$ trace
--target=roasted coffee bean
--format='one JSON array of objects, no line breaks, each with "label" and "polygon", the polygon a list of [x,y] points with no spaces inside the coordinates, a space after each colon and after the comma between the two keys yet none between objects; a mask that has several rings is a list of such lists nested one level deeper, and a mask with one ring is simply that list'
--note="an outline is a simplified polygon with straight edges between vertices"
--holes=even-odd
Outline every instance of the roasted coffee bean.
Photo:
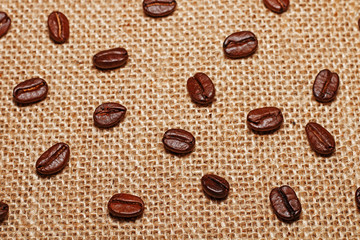
[{"label": "roasted coffee bean", "polygon": [[0,222],[4,221],[7,216],[9,212],[9,207],[6,203],[2,202],[0,202]]},{"label": "roasted coffee bean", "polygon": [[190,133],[184,130],[180,129],[171,129],[167,131],[166,131],[163,137],[162,141],[166,150],[175,153],[183,154],[191,152],[194,149],[195,145],[195,140],[194,136]]},{"label": "roasted coffee bean", "polygon": [[335,150],[335,141],[333,136],[324,128],[320,125],[314,122],[311,122],[307,124],[305,128],[308,140],[311,147],[314,151],[320,154],[327,155],[332,154]]},{"label": "roasted coffee bean", "polygon": [[359,18],[358,23],[359,29],[360,27],[360,20]]},{"label": "roasted coffee bean", "polygon": [[218,199],[222,199],[227,197],[229,193],[230,187],[229,183],[223,178],[216,175],[211,174],[207,174],[202,177],[201,182],[203,189],[204,192],[211,197]]},{"label": "roasted coffee bean", "polygon": [[11,25],[11,20],[5,12],[0,12],[0,38],[5,35],[8,31]]},{"label": "roasted coffee bean", "polygon": [[120,193],[121,194],[116,194],[109,200],[108,205],[108,209],[111,215],[115,217],[127,218],[131,218],[141,216],[145,208],[143,200],[139,197],[130,194]]},{"label": "roasted coffee bean", "polygon": [[112,127],[116,125],[121,121],[124,119],[127,109],[123,105],[116,103],[106,103],[99,105],[95,110],[93,116],[94,121],[95,125],[101,128],[107,128]]},{"label": "roasted coffee bean", "polygon": [[102,51],[94,55],[93,60],[94,65],[98,68],[101,69],[112,69],[120,67],[126,64],[126,63],[128,59],[128,55],[127,51],[123,48],[115,48],[108,50]]},{"label": "roasted coffee bean", "polygon": [[175,0],[144,0],[143,3],[143,9],[146,15],[153,17],[162,17],[167,16],[174,12],[177,4]]},{"label": "roasted coffee bean", "polygon": [[48,91],[48,86],[45,80],[44,80],[40,78],[33,78],[20,83],[13,89],[13,93],[14,101],[21,104],[25,104],[34,103],[42,100],[46,98]]},{"label": "roasted coffee bean", "polygon": [[247,57],[251,55],[256,51],[258,44],[257,38],[256,37],[252,32],[248,31],[243,31],[241,32],[237,32],[232,34],[226,38],[223,44],[223,48],[226,56],[230,58],[243,58]]},{"label": "roasted coffee bean", "polygon": [[276,13],[278,13],[280,14],[286,11],[287,11],[288,8],[290,3],[289,4],[289,0],[263,0],[264,3],[267,8]]},{"label": "roasted coffee bean", "polygon": [[255,109],[249,112],[247,117],[247,121],[249,128],[255,131],[262,132],[266,132],[278,129],[282,124],[283,122],[283,116],[281,110],[275,107],[265,107],[263,108]]},{"label": "roasted coffee bean", "polygon": [[314,94],[316,100],[323,103],[332,101],[336,96],[338,90],[339,84],[339,77],[337,73],[332,73],[330,70],[326,69],[321,71],[320,72],[316,77],[313,87],[313,96]]},{"label": "roasted coffee bean", "polygon": [[69,160],[70,154],[70,149],[68,145],[64,143],[57,143],[50,148],[40,156],[36,163],[36,169],[39,174],[46,175],[51,175],[57,173],[63,169],[67,164]]},{"label": "roasted coffee bean", "polygon": [[356,190],[355,197],[355,201],[358,208],[360,208],[360,187]]},{"label": "roasted coffee bean", "polygon": [[69,26],[69,22],[67,18],[63,13],[56,11],[54,11],[49,15],[48,20],[48,27],[51,39],[55,42],[58,43],[65,43],[69,38],[69,31],[70,33]]},{"label": "roasted coffee bean", "polygon": [[202,73],[197,73],[193,76],[195,77],[190,77],[187,82],[187,89],[189,93],[191,98],[194,102],[199,104],[206,105],[212,102],[213,102],[215,95],[215,88],[213,83],[209,77],[206,74]]},{"label": "roasted coffee bean", "polygon": [[285,185],[285,186],[278,187],[273,189],[270,194],[270,199],[271,205],[274,210],[277,217],[284,221],[293,221],[298,219],[300,215],[302,208],[301,209],[301,204],[294,190],[290,187]]}]

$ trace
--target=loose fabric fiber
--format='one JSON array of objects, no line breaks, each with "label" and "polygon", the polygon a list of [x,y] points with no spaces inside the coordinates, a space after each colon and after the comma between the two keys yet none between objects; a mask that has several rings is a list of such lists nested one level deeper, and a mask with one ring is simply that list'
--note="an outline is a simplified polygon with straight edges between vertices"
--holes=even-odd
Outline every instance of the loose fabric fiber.
[{"label": "loose fabric fiber", "polygon": [[[0,199],[10,204],[9,218],[0,225],[0,239],[358,239],[360,234],[360,212],[356,207],[354,199],[355,191],[360,185],[359,171],[360,137],[360,59],[360,31],[357,23],[360,16],[360,4],[358,0],[291,0],[289,11],[279,15],[267,9],[261,0],[206,0],[195,1],[177,0],[177,10],[170,16],[156,19],[143,15],[142,0],[54,0],[9,0],[1,2],[1,10],[7,13],[12,20],[11,30],[0,40],[1,53],[0,64],[0,112]],[[304,208],[299,220],[291,224],[284,223],[277,219],[270,206],[269,195],[271,188],[289,184],[296,192]],[[57,142],[67,142],[72,150],[69,165],[58,175],[43,178],[36,174],[35,163],[40,155]],[[251,109],[273,105],[281,109],[285,120],[282,128],[271,134],[255,134],[246,127],[246,115]],[[108,215],[107,204],[112,195],[123,192],[140,196],[146,204],[144,215],[135,221],[116,220]],[[258,51],[247,59],[230,60],[224,56],[222,45],[225,38],[232,33],[245,30],[255,32],[259,42]],[[43,77],[49,85],[49,95],[44,101],[28,106],[17,106],[12,100],[12,90],[18,83],[34,77]],[[202,107],[192,103],[186,89],[186,80],[197,72],[204,72],[212,79],[216,88],[216,101],[210,106]],[[329,157],[318,156],[309,148],[304,128],[309,121],[316,121],[333,134],[337,145],[336,153]],[[336,100],[328,104],[317,103],[312,95],[312,84],[318,72],[326,67],[340,75],[340,88]],[[183,156],[176,156],[165,151],[161,141],[164,132],[171,128],[181,128],[191,132],[196,138],[196,147],[193,153]],[[94,126],[92,116],[94,109],[103,102],[121,103],[129,109],[123,122],[111,129],[100,129]],[[98,51],[124,46],[129,54],[129,60],[125,67],[109,71],[97,70],[92,63],[92,56]],[[214,173],[227,179],[231,185],[230,196],[224,201],[209,200],[202,191],[200,180],[205,173]],[[64,12],[71,24],[69,41],[62,45],[54,44],[50,38],[47,27],[47,17],[54,10]]]}]

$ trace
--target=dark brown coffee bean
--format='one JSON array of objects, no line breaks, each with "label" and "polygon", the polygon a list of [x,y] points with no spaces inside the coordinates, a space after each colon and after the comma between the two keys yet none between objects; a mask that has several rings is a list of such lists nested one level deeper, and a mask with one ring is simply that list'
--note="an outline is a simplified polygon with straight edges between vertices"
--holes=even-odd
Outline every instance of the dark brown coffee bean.
[{"label": "dark brown coffee bean", "polygon": [[360,208],[360,187],[356,190],[355,197],[355,201],[358,208]]},{"label": "dark brown coffee bean", "polygon": [[258,44],[257,38],[256,37],[252,32],[248,31],[243,31],[241,32],[237,32],[232,34],[226,38],[223,44],[223,48],[226,56],[230,58],[242,58],[247,57],[251,55],[256,51]]},{"label": "dark brown coffee bean", "polygon": [[123,48],[115,48],[108,50],[102,51],[93,56],[93,62],[96,67],[100,69],[112,69],[124,66],[128,59],[128,55],[127,51]]},{"label": "dark brown coffee bean", "polygon": [[163,137],[162,141],[166,150],[175,153],[183,154],[191,152],[194,149],[195,145],[195,140],[194,136],[190,133],[184,130],[180,129],[171,129],[167,131],[166,131]]},{"label": "dark brown coffee bean", "polygon": [[267,8],[276,13],[278,13],[280,14],[286,11],[287,11],[288,8],[290,3],[289,4],[289,0],[263,0],[264,3]]},{"label": "dark brown coffee bean", "polygon": [[107,128],[112,127],[116,125],[121,121],[124,119],[127,109],[123,105],[116,103],[106,103],[99,105],[95,110],[93,116],[94,121],[95,125],[101,128]]},{"label": "dark brown coffee bean", "polygon": [[312,149],[319,154],[328,155],[334,152],[335,150],[335,141],[333,136],[324,128],[320,125],[314,122],[311,122],[307,124],[305,129],[309,143]]},{"label": "dark brown coffee bean", "polygon": [[115,217],[128,218],[138,217],[138,216],[142,215],[145,207],[144,204],[143,200],[139,197],[130,194],[120,193],[121,194],[116,194],[109,200],[108,205],[108,209],[111,215]]},{"label": "dark brown coffee bean", "polygon": [[284,221],[293,221],[298,219],[301,213],[302,207],[301,209],[301,204],[294,190],[290,187],[285,185],[285,186],[278,187],[273,189],[270,194],[270,199],[271,205],[275,212],[275,213],[278,217],[279,218]]},{"label": "dark brown coffee bean", "polygon": [[191,98],[194,102],[199,104],[206,105],[212,102],[213,102],[215,95],[215,88],[213,83],[209,77],[206,74],[202,73],[197,73],[193,76],[195,77],[190,77],[187,82],[187,89],[189,93]]},{"label": "dark brown coffee bean", "polygon": [[37,172],[43,175],[49,175],[57,173],[63,169],[67,164],[69,160],[70,154],[70,149],[68,145],[64,143],[57,143],[50,148],[40,156],[36,163],[36,168]]},{"label": "dark brown coffee bean", "polygon": [[360,28],[360,20],[359,18],[358,22],[359,30]]},{"label": "dark brown coffee bean", "polygon": [[48,20],[48,27],[51,39],[53,39],[54,42],[59,43],[64,43],[69,39],[69,35],[70,31],[69,22],[67,18],[63,13],[56,11],[54,11],[49,15]]},{"label": "dark brown coffee bean", "polygon": [[6,203],[2,202],[0,202],[0,222],[4,221],[7,216],[9,212],[9,207]]},{"label": "dark brown coffee bean", "polygon": [[0,38],[5,35],[8,31],[11,25],[11,20],[5,12],[0,12]]},{"label": "dark brown coffee bean", "polygon": [[329,70],[326,69],[321,71],[320,72],[316,77],[313,87],[313,95],[315,96],[316,100],[323,103],[332,101],[336,96],[338,90],[339,84],[339,78],[338,74],[334,73],[333,73]]},{"label": "dark brown coffee bean", "polygon": [[260,132],[266,132],[278,129],[282,124],[283,122],[283,116],[281,110],[275,107],[265,107],[263,108],[255,109],[249,112],[247,117],[247,121],[248,125],[252,130]]},{"label": "dark brown coffee bean", "polygon": [[167,16],[174,12],[177,4],[175,0],[144,0],[143,3],[143,9],[146,15],[153,17],[162,17]]},{"label": "dark brown coffee bean", "polygon": [[216,175],[211,174],[207,174],[202,177],[201,182],[203,189],[204,192],[211,197],[218,199],[222,199],[227,197],[229,193],[230,187],[229,183],[223,178]]},{"label": "dark brown coffee bean", "polygon": [[33,78],[20,83],[13,89],[13,93],[14,101],[21,104],[25,104],[34,103],[42,100],[46,98],[48,91],[48,86],[45,80],[40,78]]}]

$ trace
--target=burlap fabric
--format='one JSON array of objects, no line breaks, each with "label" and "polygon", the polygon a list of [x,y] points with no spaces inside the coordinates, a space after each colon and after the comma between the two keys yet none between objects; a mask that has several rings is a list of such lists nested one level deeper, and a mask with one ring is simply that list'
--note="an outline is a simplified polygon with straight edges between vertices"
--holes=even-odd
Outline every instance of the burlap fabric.
[{"label": "burlap fabric", "polygon": [[[261,0],[226,0],[194,1],[178,0],[178,8],[172,16],[159,19],[148,18],[142,13],[142,0],[78,0],[74,1],[18,0],[3,0],[0,8],[12,18],[12,27],[6,36],[0,39],[1,52],[0,65],[1,86],[0,129],[0,198],[10,205],[10,216],[0,227],[0,239],[245,239],[355,239],[359,237],[360,213],[354,204],[354,192],[360,184],[358,164],[360,149],[359,107],[360,79],[359,65],[360,33],[357,24],[360,12],[360,5],[358,0],[292,0],[290,9],[282,15],[275,14],[265,8]],[[293,186],[304,208],[300,220],[292,224],[283,223],[273,214],[268,197],[271,188],[285,184]],[[34,164],[41,153],[60,140],[71,146],[71,161],[62,173],[43,179],[36,174]],[[269,135],[255,135],[246,126],[246,115],[252,109],[264,106],[275,106],[282,109],[285,121],[281,130]],[[142,197],[146,204],[145,214],[134,222],[112,219],[107,212],[107,203],[112,195],[121,192],[131,193]],[[260,44],[257,53],[248,59],[232,60],[224,58],[222,42],[230,33],[248,29],[257,35]],[[41,77],[47,80],[50,89],[47,99],[31,106],[19,107],[12,102],[12,89],[17,83],[33,77]],[[186,89],[186,80],[200,70],[212,78],[217,90],[216,102],[209,107],[200,107],[191,102]],[[328,129],[336,137],[337,149],[335,154],[327,158],[316,155],[309,147],[303,127],[310,121],[316,121]],[[312,84],[317,73],[325,68],[338,72],[341,80],[340,90],[337,99],[329,104],[319,104],[312,96]],[[196,149],[192,154],[180,157],[165,152],[161,140],[163,133],[170,128],[182,128],[194,133],[197,142]],[[92,116],[95,107],[106,101],[119,102],[128,108],[127,116],[119,126],[104,131],[93,126]],[[126,67],[111,71],[99,71],[92,66],[92,57],[96,52],[115,47],[125,47],[130,57]],[[208,200],[201,190],[200,179],[204,173],[215,173],[226,178],[231,183],[231,192],[227,200],[220,202]],[[47,17],[54,9],[65,13],[71,24],[71,36],[68,43],[58,46],[50,40],[47,27]]]}]

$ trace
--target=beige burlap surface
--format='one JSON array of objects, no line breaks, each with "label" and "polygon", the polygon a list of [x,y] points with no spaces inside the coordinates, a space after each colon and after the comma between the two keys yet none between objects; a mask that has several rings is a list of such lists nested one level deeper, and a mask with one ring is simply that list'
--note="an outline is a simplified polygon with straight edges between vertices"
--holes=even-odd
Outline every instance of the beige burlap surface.
[{"label": "beige burlap surface", "polygon": [[[261,0],[206,0],[194,1],[178,0],[178,8],[174,14],[166,18],[154,19],[143,15],[142,0],[55,0],[2,0],[0,10],[8,13],[12,20],[11,30],[0,41],[1,54],[0,61],[0,199],[7,202],[10,207],[9,218],[0,225],[0,239],[297,239],[355,239],[360,237],[360,213],[355,206],[354,193],[360,182],[359,176],[360,130],[360,72],[359,68],[360,36],[357,21],[360,16],[360,4],[358,0],[292,0],[289,10],[280,16],[265,8]],[[285,184],[292,186],[302,203],[303,211],[299,221],[289,224],[279,221],[272,211],[268,198],[271,188]],[[58,175],[42,179],[37,175],[34,166],[38,157],[51,146],[60,141],[68,143],[71,148],[71,158],[68,166]],[[282,109],[285,121],[281,129],[270,135],[256,135],[246,127],[246,115],[250,110],[264,106],[275,106]],[[121,192],[141,196],[147,205],[144,215],[135,221],[116,220],[110,217],[107,210],[107,202],[113,194]],[[222,44],[227,35],[240,30],[250,30],[258,36],[259,49],[251,58],[236,60],[225,59]],[[42,102],[24,107],[17,106],[12,100],[12,89],[17,83],[33,77],[43,77],[49,84],[49,96]],[[310,121],[316,121],[328,129],[336,138],[337,152],[328,158],[316,155],[309,147],[303,127]],[[216,100],[211,106],[201,107],[192,103],[186,89],[186,80],[200,70],[212,78],[217,90]],[[312,84],[317,73],[324,68],[337,72],[342,80],[337,100],[329,104],[322,104],[315,101],[312,95]],[[197,142],[195,152],[181,157],[165,152],[161,140],[163,133],[170,128],[183,128],[193,133]],[[109,101],[119,102],[128,108],[127,116],[119,126],[104,131],[93,126],[92,116],[94,110],[99,104]],[[96,52],[115,47],[127,48],[130,57],[126,67],[110,71],[100,71],[92,66],[92,57]],[[231,191],[227,200],[220,202],[209,200],[201,191],[200,178],[207,173],[214,173],[226,178],[231,183]],[[58,46],[49,39],[46,17],[55,9],[67,15],[71,25],[71,36],[68,43]]]}]

